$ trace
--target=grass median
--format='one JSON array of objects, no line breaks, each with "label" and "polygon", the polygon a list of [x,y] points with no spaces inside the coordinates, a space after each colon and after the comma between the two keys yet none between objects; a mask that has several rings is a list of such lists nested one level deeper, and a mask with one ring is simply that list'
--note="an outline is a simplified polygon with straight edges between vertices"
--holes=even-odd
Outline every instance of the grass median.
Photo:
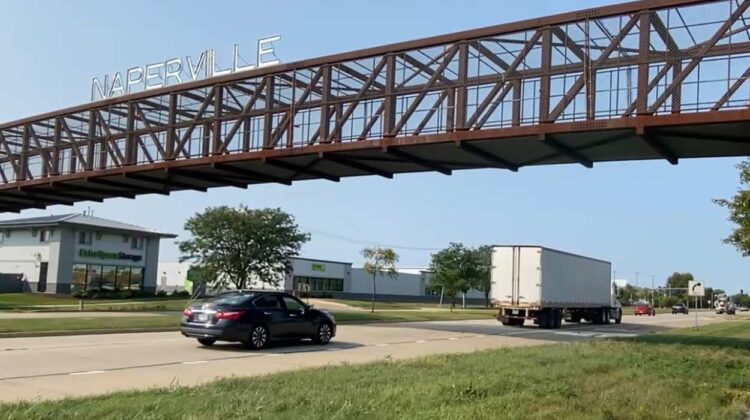
[{"label": "grass median", "polygon": [[[94,314],[83,317],[70,317],[58,316],[46,318],[22,318],[0,319],[0,337],[15,334],[33,335],[40,336],[45,334],[79,332],[122,332],[148,330],[178,329],[179,325],[180,315],[175,313],[165,314],[139,315],[116,317],[98,317]],[[447,320],[484,319],[492,319],[493,313],[481,310],[453,311],[394,311],[370,313],[366,312],[345,312],[335,313],[338,323],[407,322]]]},{"label": "grass median", "polygon": [[[709,325],[696,332],[687,330],[651,336],[647,339],[598,341],[485,351],[472,354],[434,356],[410,361],[388,361],[372,364],[318,368],[254,378],[226,379],[195,387],[176,387],[138,392],[120,392],[105,396],[38,403],[23,403],[0,406],[6,418],[28,420],[54,418],[97,419],[216,419],[237,418],[260,419],[291,418],[326,419],[425,419],[448,418],[479,419],[513,418],[600,419],[671,419],[675,418],[742,419],[750,406],[750,322]],[[693,337],[685,343],[681,337]]]}]

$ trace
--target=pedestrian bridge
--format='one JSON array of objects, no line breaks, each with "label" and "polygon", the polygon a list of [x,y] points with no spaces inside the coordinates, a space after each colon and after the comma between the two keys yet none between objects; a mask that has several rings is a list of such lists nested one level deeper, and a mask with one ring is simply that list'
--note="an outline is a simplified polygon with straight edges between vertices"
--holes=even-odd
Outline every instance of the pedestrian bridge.
[{"label": "pedestrian bridge", "polygon": [[262,68],[111,98],[0,125],[0,213],[102,199],[226,186],[244,187],[261,183],[290,183],[311,178],[338,182],[342,177],[372,175],[392,178],[394,174],[427,171],[449,174],[460,169],[493,168],[515,171],[527,166],[571,163],[591,167],[598,162],[658,159],[674,164],[684,158],[750,155],[750,83],[750,0],[646,0],[545,17]]}]

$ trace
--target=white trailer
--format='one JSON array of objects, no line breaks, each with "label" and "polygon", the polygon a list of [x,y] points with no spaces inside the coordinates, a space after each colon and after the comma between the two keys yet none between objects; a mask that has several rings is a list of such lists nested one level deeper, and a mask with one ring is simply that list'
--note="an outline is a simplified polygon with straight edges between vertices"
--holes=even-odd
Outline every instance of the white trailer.
[{"label": "white trailer", "polygon": [[563,319],[569,322],[591,321],[596,324],[607,324],[612,320],[619,324],[622,317],[621,307],[616,297],[616,289],[611,279],[611,263],[609,262],[537,246],[494,246],[492,254],[492,279],[491,296],[494,307],[498,308],[497,319],[505,325],[522,326],[525,320],[532,320],[542,328],[559,328]]}]

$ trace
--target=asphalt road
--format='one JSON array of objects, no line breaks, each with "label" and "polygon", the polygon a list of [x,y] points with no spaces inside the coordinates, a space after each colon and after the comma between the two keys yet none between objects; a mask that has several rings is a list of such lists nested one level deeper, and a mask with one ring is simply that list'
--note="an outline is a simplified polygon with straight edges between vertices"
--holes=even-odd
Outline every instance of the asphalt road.
[{"label": "asphalt road", "polygon": [[[532,326],[522,328],[504,327],[495,320],[484,320],[339,326],[338,336],[326,347],[304,342],[273,346],[262,351],[252,351],[239,344],[218,344],[209,348],[200,346],[195,340],[184,338],[177,332],[0,339],[0,401],[52,399],[105,393],[120,390],[178,385],[194,385],[222,377],[259,375],[308,367],[352,363],[362,363],[388,359],[402,359],[438,353],[470,352],[483,349],[586,340],[609,337],[630,337],[649,332],[694,325],[694,315],[669,315],[650,317],[625,316],[621,325],[564,324],[560,330],[542,330]],[[707,313],[701,313],[698,320],[702,324],[719,321],[720,317]]]}]

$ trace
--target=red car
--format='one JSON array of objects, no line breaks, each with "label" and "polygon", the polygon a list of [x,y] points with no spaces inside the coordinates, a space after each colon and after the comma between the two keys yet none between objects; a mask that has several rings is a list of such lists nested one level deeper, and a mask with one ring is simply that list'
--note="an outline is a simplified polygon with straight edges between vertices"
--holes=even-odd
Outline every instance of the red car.
[{"label": "red car", "polygon": [[639,304],[634,307],[634,315],[639,316],[637,315],[642,315],[655,316],[655,310],[652,305],[648,304]]}]

